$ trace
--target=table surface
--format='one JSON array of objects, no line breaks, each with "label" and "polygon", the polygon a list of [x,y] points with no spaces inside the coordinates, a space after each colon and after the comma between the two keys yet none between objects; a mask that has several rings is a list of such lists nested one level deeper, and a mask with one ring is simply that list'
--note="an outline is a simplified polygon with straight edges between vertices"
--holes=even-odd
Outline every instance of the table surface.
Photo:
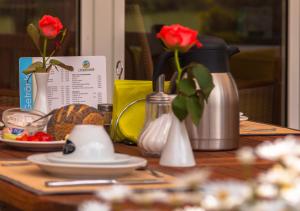
[{"label": "table surface", "polygon": [[[41,211],[46,210],[76,210],[76,208],[79,204],[88,199],[93,199],[94,195],[90,194],[57,195],[45,196],[39,196],[24,190],[4,181],[0,180],[0,201],[5,206],[5,209],[12,209],[12,207],[23,210],[37,210]],[[206,167],[212,170],[212,179],[226,179],[230,178],[243,179],[243,175],[241,173],[242,168],[235,157],[235,151],[209,152],[202,152],[198,151],[194,153],[197,164],[196,168],[202,168]],[[0,160],[20,158],[24,158],[33,153],[18,151],[8,147],[1,143],[0,146]],[[280,136],[240,136],[240,146],[255,146],[265,140],[274,140]],[[159,166],[157,158],[148,158],[149,166],[152,168],[168,174],[175,175],[191,169],[192,168],[168,168]],[[141,156],[136,146],[129,146],[121,144],[116,144],[115,147],[117,152],[128,153],[128,154]],[[265,170],[273,164],[271,162],[263,160],[257,160],[256,164],[253,166],[255,174]]]}]

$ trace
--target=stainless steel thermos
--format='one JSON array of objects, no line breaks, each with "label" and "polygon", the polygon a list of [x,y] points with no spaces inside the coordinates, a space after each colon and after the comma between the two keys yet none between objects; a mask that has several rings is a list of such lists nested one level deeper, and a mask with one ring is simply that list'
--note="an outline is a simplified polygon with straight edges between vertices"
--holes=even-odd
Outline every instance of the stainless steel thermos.
[{"label": "stainless steel thermos", "polygon": [[[238,48],[229,46],[222,39],[209,36],[200,36],[199,39],[204,46],[200,48],[195,47],[186,53],[180,55],[180,61],[183,66],[190,64],[192,62],[200,63],[206,66],[210,71],[212,75],[215,87],[209,97],[208,102],[205,106],[202,118],[199,125],[194,125],[189,117],[185,121],[191,143],[194,150],[206,150],[211,151],[228,150],[237,148],[239,144],[239,104],[237,88],[229,69],[229,57],[239,52]],[[154,79],[164,71],[160,70],[162,66],[160,63],[154,72]],[[161,57],[164,61],[169,57],[165,54]]]}]

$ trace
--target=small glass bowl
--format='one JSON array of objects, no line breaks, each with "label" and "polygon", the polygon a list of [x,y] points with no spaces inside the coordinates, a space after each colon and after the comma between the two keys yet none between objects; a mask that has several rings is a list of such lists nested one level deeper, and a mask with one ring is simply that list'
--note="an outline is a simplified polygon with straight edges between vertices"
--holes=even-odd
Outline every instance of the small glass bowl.
[{"label": "small glass bowl", "polygon": [[5,127],[22,129],[26,129],[29,133],[34,133],[38,131],[43,131],[48,121],[48,118],[45,118],[31,124],[28,124],[39,118],[45,115],[47,115],[40,111],[32,110],[28,111],[22,110],[19,108],[13,108],[11,109],[5,110],[2,115],[2,119],[5,125]]}]

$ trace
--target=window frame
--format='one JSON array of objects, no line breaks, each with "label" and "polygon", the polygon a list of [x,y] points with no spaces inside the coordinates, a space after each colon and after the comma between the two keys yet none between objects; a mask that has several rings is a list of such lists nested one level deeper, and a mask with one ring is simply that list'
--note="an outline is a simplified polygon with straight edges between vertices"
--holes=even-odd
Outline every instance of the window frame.
[{"label": "window frame", "polygon": [[[80,47],[81,50],[80,55],[102,55],[106,56],[107,72],[107,83],[108,97],[107,102],[112,103],[113,87],[113,83],[114,79],[119,78],[116,71],[117,63],[121,63],[124,67],[124,57],[125,33],[124,35],[125,27],[125,0],[81,0],[81,30],[80,34],[81,38]],[[124,78],[124,70],[120,78]]]},{"label": "window frame", "polygon": [[288,65],[287,72],[288,70],[287,77],[287,117],[288,127],[300,129],[300,106],[299,108],[300,102],[300,72],[299,74],[300,66],[300,0],[288,0],[288,33],[287,38],[288,36],[287,63],[287,67]]}]

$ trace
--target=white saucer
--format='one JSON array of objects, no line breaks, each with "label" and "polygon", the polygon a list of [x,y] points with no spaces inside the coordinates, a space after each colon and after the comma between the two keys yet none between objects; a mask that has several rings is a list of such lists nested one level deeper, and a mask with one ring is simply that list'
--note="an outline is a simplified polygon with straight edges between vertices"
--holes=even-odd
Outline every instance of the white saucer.
[{"label": "white saucer", "polygon": [[46,156],[49,161],[57,163],[61,163],[80,164],[116,164],[128,162],[131,158],[132,157],[126,154],[115,153],[114,155],[114,159],[97,161],[86,160],[80,159],[81,160],[75,159],[71,156],[73,155],[63,155],[63,153],[61,152],[55,152],[51,153],[48,153]]},{"label": "white saucer", "polygon": [[240,116],[240,121],[244,121],[248,120],[248,117],[246,116]]},{"label": "white saucer", "polygon": [[44,151],[42,152],[49,151],[61,151],[63,148],[63,144],[64,146],[65,142],[64,140],[58,141],[49,141],[45,142],[37,141],[22,141],[14,140],[4,139],[1,137],[0,136],[0,141],[7,145],[21,150],[34,151]]},{"label": "white saucer", "polygon": [[47,159],[47,153],[42,154],[37,154],[29,156],[27,159],[33,163],[37,165],[43,170],[48,173],[59,176],[77,178],[113,178],[118,177],[132,173],[137,168],[146,166],[147,160],[143,158],[132,156],[128,162],[124,163],[110,165],[106,164],[89,165],[83,164],[78,164],[56,163],[52,162]]}]

